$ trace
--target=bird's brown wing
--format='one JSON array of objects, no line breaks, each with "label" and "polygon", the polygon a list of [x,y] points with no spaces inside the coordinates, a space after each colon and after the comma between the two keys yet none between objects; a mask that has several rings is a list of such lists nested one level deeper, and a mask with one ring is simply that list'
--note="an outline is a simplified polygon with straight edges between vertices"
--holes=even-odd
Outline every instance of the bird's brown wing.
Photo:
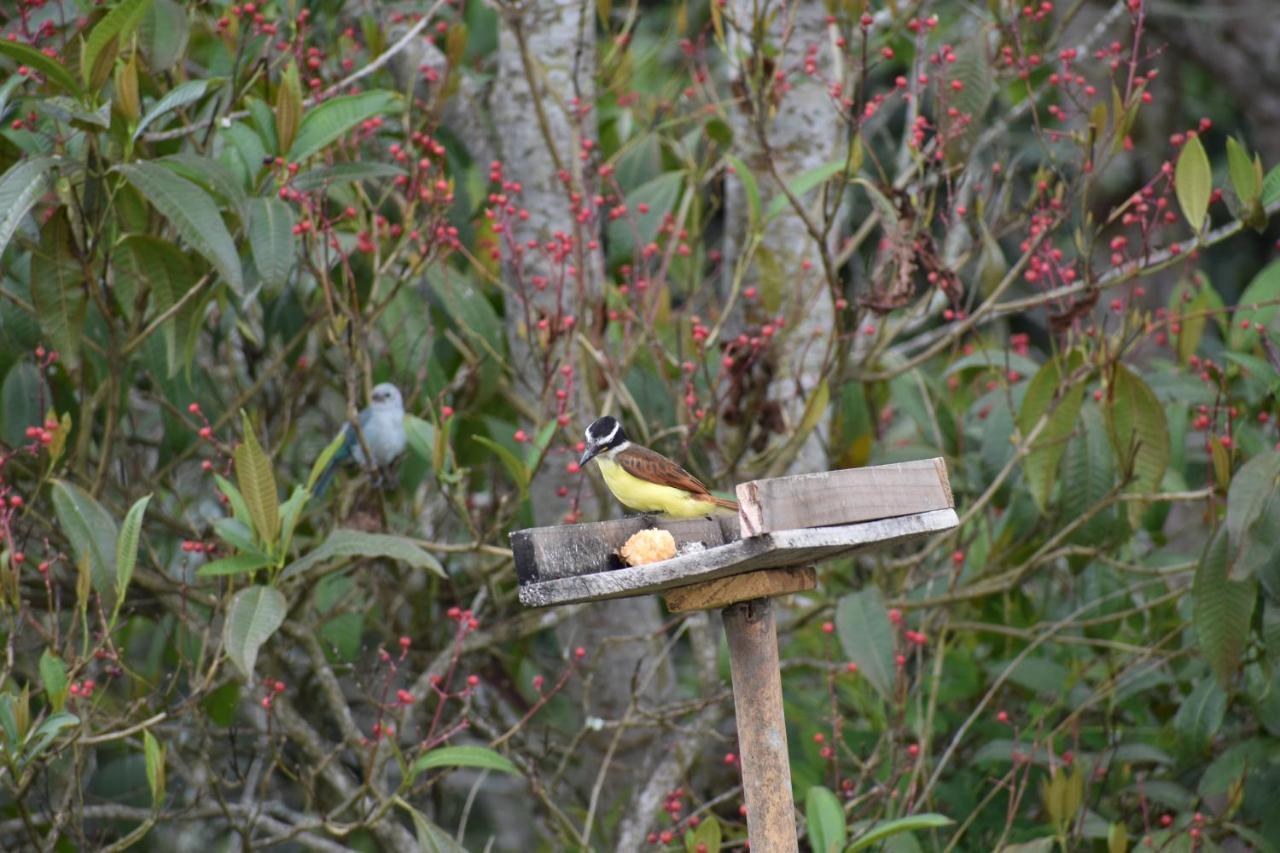
[{"label": "bird's brown wing", "polygon": [[624,451],[616,455],[614,459],[627,473],[644,480],[657,484],[670,486],[690,493],[695,496],[710,496],[707,487],[695,477],[670,459],[659,453],[637,445],[633,444]]}]

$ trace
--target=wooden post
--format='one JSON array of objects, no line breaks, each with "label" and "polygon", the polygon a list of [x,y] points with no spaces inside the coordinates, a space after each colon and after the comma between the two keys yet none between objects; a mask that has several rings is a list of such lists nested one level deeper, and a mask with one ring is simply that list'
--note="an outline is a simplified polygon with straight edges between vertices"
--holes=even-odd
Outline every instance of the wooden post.
[{"label": "wooden post", "polygon": [[729,605],[722,612],[729,650],[743,784],[747,811],[748,834],[752,850],[761,853],[793,853],[799,849],[793,803],[775,621],[771,598],[760,598]]}]

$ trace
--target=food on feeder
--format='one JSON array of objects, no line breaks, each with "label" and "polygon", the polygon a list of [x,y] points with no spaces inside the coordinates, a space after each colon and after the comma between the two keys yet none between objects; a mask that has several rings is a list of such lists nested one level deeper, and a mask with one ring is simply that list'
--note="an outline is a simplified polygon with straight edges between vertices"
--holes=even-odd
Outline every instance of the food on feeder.
[{"label": "food on feeder", "polygon": [[660,529],[646,529],[633,534],[619,550],[619,556],[630,566],[635,566],[658,562],[669,559],[676,555],[676,546],[674,538],[670,532]]}]

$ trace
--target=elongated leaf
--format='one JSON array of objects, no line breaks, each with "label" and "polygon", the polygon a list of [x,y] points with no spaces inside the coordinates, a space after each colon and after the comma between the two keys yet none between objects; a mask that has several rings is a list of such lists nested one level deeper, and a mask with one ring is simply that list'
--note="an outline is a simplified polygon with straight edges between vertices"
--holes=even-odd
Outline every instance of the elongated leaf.
[{"label": "elongated leaf", "polygon": [[686,853],[718,853],[722,848],[723,831],[718,820],[713,814],[707,814],[701,821],[696,829],[686,833],[685,840]]},{"label": "elongated leaf", "polygon": [[895,678],[893,647],[894,631],[880,592],[876,586],[870,585],[839,599],[835,621],[837,633],[847,660],[857,664],[860,672],[885,699],[892,698]]},{"label": "elongated leaf", "polygon": [[[792,195],[803,202],[805,195],[843,171],[846,167],[846,161],[842,158],[805,171],[786,184]],[[792,206],[790,200],[782,191],[776,191],[764,214],[765,221],[771,220]]]},{"label": "elongated leaf", "polygon": [[444,767],[467,767],[492,770],[520,776],[518,768],[507,758],[494,750],[487,747],[466,745],[442,747],[428,751],[413,762],[409,770],[409,778],[412,779],[426,770]]},{"label": "elongated leaf", "polygon": [[165,751],[149,730],[144,730],[144,750],[146,774],[153,804],[158,806],[164,799],[166,786],[165,771]]},{"label": "elongated leaf", "polygon": [[277,91],[274,114],[274,123],[276,128],[279,150],[288,151],[296,135],[303,112],[303,99],[299,74],[296,62],[291,61],[286,68]]},{"label": "elongated leaf", "polygon": [[80,720],[78,716],[65,711],[50,714],[29,736],[29,742],[22,758],[22,764],[28,764],[40,756],[56,738],[60,734],[66,729],[79,724]]},{"label": "elongated leaf", "polygon": [[289,162],[300,162],[318,152],[365,120],[392,112],[400,103],[400,96],[388,91],[374,90],[358,94],[337,97],[325,102],[305,113],[287,157]]},{"label": "elongated leaf", "polygon": [[1257,593],[1256,580],[1236,581],[1229,579],[1230,563],[1230,539],[1225,527],[1220,527],[1206,545],[1192,587],[1195,629],[1201,649],[1220,685],[1228,691],[1238,669],[1248,635]]},{"label": "elongated leaf", "polygon": [[86,491],[73,484],[57,479],[52,481],[52,498],[59,525],[69,541],[77,562],[88,559],[93,587],[99,594],[113,603],[117,578],[115,547],[118,535],[116,523],[104,507]]},{"label": "elongated leaf", "polygon": [[341,428],[330,442],[313,463],[308,478],[306,487],[309,492],[313,492],[318,481],[331,461],[346,443],[346,431]]},{"label": "elongated leaf", "polygon": [[1175,170],[1175,190],[1178,201],[1185,218],[1197,234],[1202,230],[1207,215],[1210,197],[1212,193],[1212,170],[1202,143],[1198,136],[1187,139],[1179,156]]},{"label": "elongated leaf", "polygon": [[51,707],[55,712],[63,710],[68,690],[68,678],[66,664],[47,647],[42,653],[39,663],[39,670],[42,684]]},{"label": "elongated leaf", "polygon": [[[1190,282],[1181,282],[1173,291],[1170,298],[1170,312],[1176,317],[1180,317],[1181,329],[1178,334],[1177,349],[1180,362],[1184,364],[1198,351],[1204,331],[1210,316],[1222,310],[1224,305],[1220,296],[1207,279],[1198,287],[1193,287]],[[1184,294],[1194,294],[1189,301],[1184,301]],[[1223,316],[1220,312],[1218,318]]]},{"label": "elongated leaf", "polygon": [[[1245,289],[1239,298],[1230,335],[1229,344],[1232,350],[1249,351],[1258,343],[1258,334],[1254,325],[1261,324],[1264,328],[1269,326],[1280,307],[1277,303],[1280,299],[1280,261],[1274,261],[1259,272]],[[1247,321],[1248,327],[1243,326]]]},{"label": "elongated leaf", "polygon": [[319,166],[297,176],[292,182],[293,188],[301,192],[307,192],[327,186],[332,186],[366,180],[392,179],[405,174],[405,170],[393,164],[376,162],[341,162],[328,166]]},{"label": "elongated leaf", "polygon": [[1261,181],[1245,148],[1233,137],[1227,137],[1228,170],[1233,189],[1242,205],[1248,205],[1260,198],[1261,188]]},{"label": "elongated leaf", "polygon": [[1263,181],[1262,190],[1262,201],[1264,205],[1269,205],[1280,199],[1280,164],[1272,168],[1266,175]]},{"label": "elongated leaf", "polygon": [[[1169,458],[1169,436],[1163,407],[1145,382],[1123,366],[1117,365],[1112,378],[1107,411],[1109,431],[1121,470],[1132,470],[1133,478],[1128,491],[1140,493],[1153,493],[1160,487]],[[1130,510],[1140,511],[1140,507],[1135,503]]]},{"label": "elongated leaf", "polygon": [[28,443],[25,433],[28,427],[41,425],[44,420],[44,413],[49,403],[49,390],[38,368],[26,361],[13,364],[0,387],[0,440],[12,448]]},{"label": "elongated leaf", "polygon": [[[223,541],[242,552],[259,553],[253,540],[253,533],[248,525],[233,516],[216,519],[213,523],[214,530]],[[263,560],[267,559],[265,554],[261,554]]]},{"label": "elongated leaf", "polygon": [[62,361],[73,369],[80,365],[80,346],[86,314],[85,272],[75,256],[70,227],[65,209],[58,209],[42,230],[39,248],[33,252],[31,260],[31,298],[45,340],[57,350]]},{"label": "elongated leaf", "polygon": [[138,139],[153,122],[170,112],[197,102],[211,89],[222,84],[222,78],[206,78],[185,82],[175,87],[151,106],[141,118],[133,134],[134,139]]},{"label": "elongated leaf", "polygon": [[287,609],[287,603],[282,593],[276,588],[258,585],[246,588],[237,593],[233,599],[224,622],[223,639],[227,654],[248,680],[252,682],[256,659],[261,647],[275,632],[283,622]]},{"label": "elongated leaf", "polygon": [[214,203],[202,188],[158,164],[150,162],[138,162],[116,167],[174,227],[182,238],[206,259],[238,294],[243,286],[239,257],[234,243]]},{"label": "elongated leaf", "polygon": [[254,527],[270,553],[275,546],[280,531],[279,502],[271,461],[259,443],[247,415],[242,415],[244,440],[235,450],[233,456],[238,485]]},{"label": "elongated leaf", "polygon": [[6,247],[22,221],[47,188],[48,172],[56,161],[50,157],[33,157],[17,161],[0,179],[0,256],[3,256]]},{"label": "elongated leaf", "polygon": [[147,293],[148,319],[152,320],[169,315],[157,330],[163,339],[169,376],[175,375],[183,363],[179,346],[179,331],[187,329],[194,318],[194,308],[185,307],[173,314],[168,313],[196,282],[186,255],[173,244],[156,237],[135,234],[119,241],[113,255],[113,278],[125,310],[131,310],[139,293]]},{"label": "elongated leaf", "polygon": [[846,849],[846,853],[862,850],[900,833],[942,828],[950,825],[955,821],[943,815],[934,813],[923,813],[904,817],[875,824],[866,834],[860,836]]},{"label": "elongated leaf", "polygon": [[282,504],[280,509],[281,523],[280,545],[277,552],[282,555],[288,552],[297,522],[310,496],[309,490],[302,486],[296,486],[289,498]]},{"label": "elongated leaf", "polygon": [[322,545],[290,564],[283,573],[282,577],[291,577],[333,559],[344,557],[387,558],[416,568],[429,570],[442,577],[446,576],[443,568],[437,559],[408,538],[392,535],[371,533],[350,529],[337,529],[332,532]]},{"label": "elongated leaf", "polygon": [[37,71],[50,81],[78,99],[83,99],[83,91],[74,77],[61,63],[47,56],[39,50],[28,45],[6,39],[0,38],[0,55],[7,55],[16,61]]},{"label": "elongated leaf", "polygon": [[527,497],[531,474],[521,459],[500,443],[485,436],[473,435],[471,439],[492,451],[506,469],[518,487],[522,498]]},{"label": "elongated leaf", "polygon": [[185,56],[190,30],[187,4],[168,0],[154,0],[138,25],[138,44],[145,56],[148,68],[153,72],[164,72],[172,68]]},{"label": "elongated leaf", "polygon": [[628,215],[610,222],[606,229],[610,259],[623,259],[636,257],[648,243],[653,242],[666,215],[671,212],[680,196],[685,180],[685,172],[671,171],[657,175],[626,195]]},{"label": "elongated leaf", "polygon": [[843,849],[847,838],[844,812],[839,800],[833,792],[822,786],[816,785],[810,787],[805,797],[805,811],[809,845],[813,853],[840,853]]},{"label": "elongated leaf", "polygon": [[206,564],[199,569],[197,573],[201,577],[224,576],[243,574],[255,571],[270,565],[270,560],[265,554],[250,551],[243,553],[219,559]]},{"label": "elongated leaf", "polygon": [[762,209],[762,204],[759,186],[754,174],[744,161],[734,155],[725,153],[725,162],[731,165],[736,176],[742,184],[748,205],[748,227],[753,230],[761,223]]},{"label": "elongated leaf", "polygon": [[1173,720],[1173,728],[1185,738],[1193,742],[1195,748],[1200,748],[1221,729],[1227,708],[1227,695],[1216,679],[1206,677],[1199,681],[1190,694],[1183,699]]},{"label": "elongated leaf", "polygon": [[467,853],[466,849],[457,843],[453,837],[400,797],[396,797],[396,803],[410,814],[415,830],[415,834],[421,853]]},{"label": "elongated leaf", "polygon": [[254,262],[263,281],[270,286],[280,286],[286,282],[295,262],[294,213],[290,206],[276,198],[255,198],[249,202],[249,238]]},{"label": "elongated leaf", "polygon": [[252,527],[253,521],[247,504],[239,489],[216,473],[214,477],[219,489],[227,498],[235,519],[239,521],[248,529]]},{"label": "elongated leaf", "polygon": [[152,0],[122,0],[94,26],[81,51],[81,76],[90,89],[96,90],[105,81],[116,53],[115,45],[119,44],[137,27]]},{"label": "elongated leaf", "polygon": [[1051,490],[1057,479],[1059,464],[1075,429],[1083,400],[1084,382],[1068,380],[1082,360],[1076,352],[1068,359],[1054,358],[1044,364],[1030,382],[1017,417],[1017,425],[1024,437],[1030,434],[1043,416],[1048,415],[1048,420],[1022,462],[1024,472],[1033,498],[1042,513],[1047,508]]},{"label": "elongated leaf", "polygon": [[116,592],[118,602],[123,600],[135,569],[140,541],[143,517],[152,495],[148,494],[135,502],[126,515],[116,541]]},{"label": "elongated leaf", "polygon": [[1280,451],[1270,450],[1255,456],[1241,467],[1232,478],[1228,494],[1226,524],[1232,546],[1238,549],[1242,546],[1248,529],[1261,514],[1268,500],[1280,484]]}]

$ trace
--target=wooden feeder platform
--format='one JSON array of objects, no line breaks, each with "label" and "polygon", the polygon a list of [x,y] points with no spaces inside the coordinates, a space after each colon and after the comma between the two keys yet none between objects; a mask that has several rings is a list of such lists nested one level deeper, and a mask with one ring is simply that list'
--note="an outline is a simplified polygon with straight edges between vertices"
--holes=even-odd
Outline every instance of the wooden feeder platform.
[{"label": "wooden feeder platform", "polygon": [[[958,522],[944,460],[933,459],[752,481],[736,486],[739,514],[656,522],[639,516],[610,521],[525,529],[510,534],[522,604],[541,607],[656,593],[662,594],[671,612],[722,608],[729,646],[749,834],[753,851],[796,851],[798,846],[787,753],[773,597],[816,588],[815,564],[874,548],[882,548],[956,528]],[[675,558],[628,568],[616,554],[631,535],[653,526],[670,531],[677,545]]]}]

